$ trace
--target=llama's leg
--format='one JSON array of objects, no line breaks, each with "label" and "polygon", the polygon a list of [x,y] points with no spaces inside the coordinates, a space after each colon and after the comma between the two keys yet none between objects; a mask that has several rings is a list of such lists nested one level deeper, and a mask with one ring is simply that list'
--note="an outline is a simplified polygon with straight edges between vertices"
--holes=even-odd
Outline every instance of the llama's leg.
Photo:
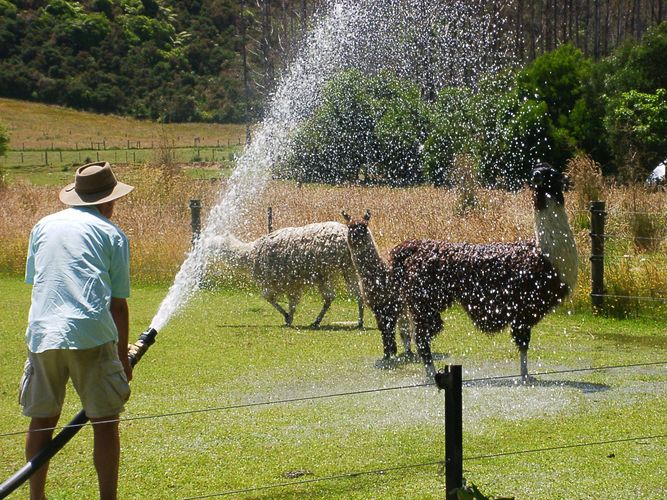
[{"label": "llama's leg", "polygon": [[512,325],[512,336],[520,354],[520,369],[522,378],[525,380],[529,378],[527,364],[527,356],[531,335],[531,328],[526,326],[518,325]]},{"label": "llama's leg", "polygon": [[320,324],[323,318],[330,307],[332,302],[335,297],[335,289],[332,282],[326,278],[317,285],[324,301],[323,306],[320,312],[315,320],[310,326],[312,328],[317,328]]},{"label": "llama's leg", "polygon": [[300,299],[300,293],[295,293],[288,296],[289,306],[288,304],[289,310],[286,319],[286,323],[289,327],[292,323],[294,318],[296,308],[298,303]]},{"label": "llama's leg", "polygon": [[413,362],[417,360],[418,356],[411,350],[411,328],[410,319],[407,310],[401,311],[398,321],[398,327],[403,345],[404,349],[404,355],[407,361]]},{"label": "llama's leg", "polygon": [[353,296],[357,303],[358,307],[358,322],[357,327],[361,329],[364,325],[364,304],[362,295],[358,280],[356,273],[352,269],[352,272],[344,272],[343,276],[346,282],[349,293]]},{"label": "llama's leg", "polygon": [[396,314],[376,314],[376,320],[381,333],[384,353],[383,358],[376,362],[376,366],[379,368],[388,369],[393,369],[396,364],[397,347],[394,330],[396,326],[397,316]]},{"label": "llama's leg", "polygon": [[360,296],[356,298],[358,306],[358,319],[357,328],[362,329],[364,328],[364,304],[363,300]]},{"label": "llama's leg", "polygon": [[415,338],[417,346],[417,350],[421,358],[425,368],[427,377],[432,379],[436,376],[436,371],[432,355],[430,344],[432,339],[442,329],[443,323],[439,311],[429,310],[431,311],[422,311],[417,317],[413,311],[415,334]]},{"label": "llama's leg", "polygon": [[285,311],[283,307],[277,302],[275,296],[271,293],[266,291],[261,295],[283,316],[285,323],[286,327],[291,325],[291,318],[287,311]]}]

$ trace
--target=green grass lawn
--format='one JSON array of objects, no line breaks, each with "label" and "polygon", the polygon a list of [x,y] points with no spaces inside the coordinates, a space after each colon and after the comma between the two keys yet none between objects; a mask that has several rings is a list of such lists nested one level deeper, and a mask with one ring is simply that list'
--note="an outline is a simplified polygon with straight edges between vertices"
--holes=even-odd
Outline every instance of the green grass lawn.
[{"label": "green grass lawn", "polygon": [[[361,331],[347,325],[355,320],[355,304],[338,298],[319,331],[304,328],[318,313],[319,299],[308,295],[297,311],[296,328],[282,328],[280,316],[256,294],[248,291],[204,290],[159,333],[157,342],[136,369],[131,399],[122,418],[121,498],[183,498],[286,483],[296,483],[350,473],[432,463],[444,459],[444,398],[435,387],[418,387],[304,401],[252,406],[248,404],[364,390],[421,384],[425,380],[422,366],[410,363],[392,371],[376,370],[373,363],[382,351],[379,335],[368,313],[368,329]],[[464,386],[464,476],[488,495],[536,499],[667,498],[667,365],[541,375],[533,386],[516,385],[513,380],[483,381],[479,378],[518,373],[518,356],[507,332],[491,337],[476,331],[458,308],[446,313],[445,331],[433,342],[439,368],[450,362],[464,365]],[[585,311],[568,311],[566,306],[546,318],[534,331],[528,369],[540,372],[667,360],[667,324],[664,317],[620,321],[594,317]],[[0,375],[0,475],[2,482],[23,464],[23,435],[5,435],[24,430],[27,424],[15,399],[25,354],[23,337],[31,290],[16,277],[0,277],[0,343],[3,347]],[[441,465],[422,466],[305,483],[232,495],[241,498],[444,498],[444,479]],[[52,461],[48,482],[49,499],[95,498],[96,484],[91,458],[91,431],[86,427]],[[130,302],[133,339],[149,325],[167,289],[135,286]],[[80,409],[75,394],[69,392],[62,424]],[[545,448],[554,449],[494,457],[490,455]],[[27,487],[22,487],[14,497],[27,498]]]}]

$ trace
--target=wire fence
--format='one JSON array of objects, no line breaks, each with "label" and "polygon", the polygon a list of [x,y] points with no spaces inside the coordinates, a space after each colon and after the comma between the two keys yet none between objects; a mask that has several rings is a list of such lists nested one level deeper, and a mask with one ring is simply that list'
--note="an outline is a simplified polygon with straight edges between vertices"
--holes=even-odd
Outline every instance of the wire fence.
[{"label": "wire fence", "polygon": [[[281,488],[292,487],[313,483],[345,479],[350,479],[366,475],[379,474],[433,466],[446,467],[445,460],[433,460],[435,461],[413,464],[399,465],[385,468],[351,472],[317,478],[252,487],[207,494],[196,496],[185,497],[184,500],[191,500],[245,494]],[[536,453],[566,450],[570,449],[638,441],[645,441],[667,439],[667,434],[657,434],[659,435],[639,436],[599,441],[556,446],[524,450],[516,450],[491,454],[465,457],[466,462],[477,461]]]},{"label": "wire fence", "polygon": [[[323,477],[261,485],[240,489],[206,493],[201,495],[186,497],[185,500],[189,500],[255,493],[271,490],[286,488],[321,482],[345,479],[352,479],[373,474],[380,474],[405,470],[436,466],[443,468],[448,467],[448,460],[446,456],[444,460],[436,460],[412,464],[398,464],[387,467],[365,470],[350,471]],[[475,455],[465,458],[466,462],[486,460],[536,453],[541,453],[605,445],[610,444],[637,441],[654,441],[667,439],[667,434],[653,434],[640,436],[624,437],[593,441],[564,444],[555,446],[497,452],[489,454]],[[667,365],[667,360],[655,362],[602,366],[598,367],[549,371],[536,374],[542,376],[555,374],[576,373],[626,368],[632,368],[661,365]],[[516,375],[474,378],[463,380],[468,384],[503,379],[511,379],[521,377]],[[448,493],[446,498],[458,498]],[[408,388],[404,386],[390,389],[401,389]],[[336,394],[337,397],[345,394]],[[409,388],[419,387],[416,385]]]},{"label": "wire fence", "polygon": [[[119,423],[142,420],[147,420],[191,415],[205,413],[218,412],[311,401],[354,396],[429,387],[436,387],[436,382],[426,382],[422,383],[339,392],[335,393],[254,402],[250,402],[170,412],[148,415],[140,415],[109,420],[81,424],[81,426],[115,422]],[[667,360],[660,361],[611,365],[583,368],[576,368],[536,372],[532,377],[592,372],[597,372],[605,370],[612,370],[667,365]],[[517,384],[522,382],[522,375],[513,374],[463,379],[463,385],[470,385],[482,382],[489,382],[503,380],[518,380]],[[56,426],[30,431],[16,431],[4,433],[0,433],[0,438],[27,434],[31,432],[52,431],[62,430],[66,426]]]},{"label": "wire fence", "polygon": [[[383,392],[408,390],[435,386],[435,382],[404,385],[289,398],[198,408],[148,415],[139,415],[111,420],[121,423],[142,420],[148,420],[208,413],[231,411],[247,408],[254,408],[272,405],[282,405],[344,397],[351,397]],[[355,478],[367,475],[434,466],[445,467],[445,460],[434,460],[412,464],[397,464],[377,469],[350,471],[328,476],[271,484],[259,485],[241,489],[208,493],[187,498],[196,499],[245,494],[320,482]],[[466,461],[475,461],[488,460],[511,456],[548,452],[596,446],[607,444],[637,441],[655,441],[667,438],[667,434],[656,433],[651,435],[612,438],[603,440],[573,443],[552,446],[518,450],[509,450],[465,457]],[[543,376],[635,368],[667,365],[667,360],[660,361],[546,371],[533,374],[535,376]],[[591,293],[591,297],[604,298],[626,298],[667,302],[667,297],[657,297]],[[463,379],[464,385],[501,380],[520,379],[520,375],[501,375],[497,376]],[[622,238],[621,236],[591,232],[591,236],[606,239]],[[0,438],[23,435],[29,431],[17,431],[0,434]],[[61,430],[67,426],[60,426],[40,430],[45,431]]]},{"label": "wire fence", "polygon": [[[141,420],[150,420],[171,417],[179,417],[205,413],[220,412],[277,405],[285,405],[299,402],[314,401],[336,398],[357,396],[392,391],[399,391],[436,386],[435,382],[357,390],[317,395],[242,403],[148,415],[142,415],[92,423],[90,425],[112,422],[120,423]],[[336,480],[353,479],[365,476],[436,466],[440,468],[446,467],[446,460],[435,459],[431,461],[408,464],[394,464],[386,467],[362,470],[347,471],[327,476],[260,485],[239,489],[206,493],[185,498],[189,500],[247,494]],[[485,454],[465,456],[466,462],[488,460],[535,453],[542,453],[637,441],[654,441],[666,439],[667,434],[658,433],[650,435],[626,436],[592,441],[569,443],[545,447],[509,450]],[[598,366],[594,367],[543,371],[532,375],[541,377],[555,375],[662,366],[667,365],[667,359],[659,361]],[[500,375],[496,376],[467,378],[463,380],[464,387],[489,381],[521,379],[521,375]],[[18,431],[0,434],[0,438],[24,435],[29,431]],[[59,426],[29,432],[52,431],[63,429],[67,426]]]},{"label": "wire fence", "polygon": [[[639,259],[640,263],[648,262],[646,254],[632,255],[627,253],[610,255],[605,249],[605,242],[632,241],[637,246],[652,250],[650,259],[651,263],[666,257],[667,255],[658,255],[662,243],[667,235],[666,215],[661,212],[624,211],[620,214],[634,216],[651,216],[663,220],[660,224],[653,225],[648,229],[645,225],[642,232],[633,229],[629,235],[609,233],[605,230],[607,213],[605,209],[605,201],[592,201],[590,207],[590,223],[591,253],[590,257],[591,267],[591,291],[590,296],[594,311],[602,311],[605,307],[605,299],[619,300],[646,301],[656,303],[667,303],[667,296],[660,290],[649,290],[649,295],[631,292],[636,290],[627,288],[629,293],[617,293],[623,290],[623,285],[616,284],[613,289],[615,293],[610,293],[605,284],[606,261],[619,262],[626,262],[630,259]],[[629,286],[626,282],[625,287]]]},{"label": "wire fence", "polygon": [[591,234],[591,236],[595,236],[603,238],[606,240],[626,240],[630,239],[642,241],[656,241],[660,242],[664,241],[665,237],[654,237],[632,236],[628,236],[609,234]]},{"label": "wire fence", "polygon": [[177,147],[163,150],[149,148],[141,149],[109,149],[105,150],[93,149],[67,150],[44,150],[10,151],[0,158],[1,163],[8,167],[35,166],[47,166],[62,167],[104,160],[114,163],[137,164],[160,160],[168,160],[177,163],[186,163],[213,162],[223,165],[227,168],[232,168],[235,164],[236,149],[224,147]]}]

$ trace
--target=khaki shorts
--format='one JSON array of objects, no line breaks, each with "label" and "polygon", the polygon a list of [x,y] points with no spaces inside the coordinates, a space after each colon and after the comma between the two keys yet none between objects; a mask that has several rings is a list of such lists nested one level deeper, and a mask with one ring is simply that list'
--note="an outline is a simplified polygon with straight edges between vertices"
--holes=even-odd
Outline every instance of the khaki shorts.
[{"label": "khaki shorts", "polygon": [[19,389],[19,402],[23,408],[23,415],[34,418],[52,417],[60,414],[65,395],[67,381],[70,377],[88,418],[114,417],[124,410],[124,404],[130,396],[130,388],[122,365],[118,357],[117,346],[114,341],[91,349],[80,350],[58,349],[35,353],[29,351]]}]

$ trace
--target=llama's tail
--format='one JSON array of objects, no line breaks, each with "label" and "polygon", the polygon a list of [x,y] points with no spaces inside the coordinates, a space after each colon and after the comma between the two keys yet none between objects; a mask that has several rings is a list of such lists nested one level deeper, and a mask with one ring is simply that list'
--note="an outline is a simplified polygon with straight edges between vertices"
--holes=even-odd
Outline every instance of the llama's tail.
[{"label": "llama's tail", "polygon": [[409,240],[400,244],[393,248],[390,254],[390,267],[396,284],[401,288],[405,282],[406,270],[406,260],[416,252],[418,248],[418,242],[415,240]]}]

